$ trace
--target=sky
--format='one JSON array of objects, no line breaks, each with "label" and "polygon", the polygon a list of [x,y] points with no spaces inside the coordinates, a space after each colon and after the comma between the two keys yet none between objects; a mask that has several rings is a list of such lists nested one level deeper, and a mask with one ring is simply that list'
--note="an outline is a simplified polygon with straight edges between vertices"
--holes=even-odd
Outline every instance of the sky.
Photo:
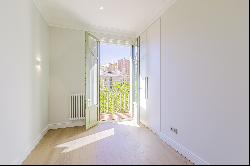
[{"label": "sky", "polygon": [[100,50],[100,61],[101,65],[106,65],[104,64],[112,63],[112,59],[115,63],[116,62],[121,59],[126,58],[126,59],[130,59],[131,49],[130,47],[126,46],[111,44],[109,44],[101,43]]}]

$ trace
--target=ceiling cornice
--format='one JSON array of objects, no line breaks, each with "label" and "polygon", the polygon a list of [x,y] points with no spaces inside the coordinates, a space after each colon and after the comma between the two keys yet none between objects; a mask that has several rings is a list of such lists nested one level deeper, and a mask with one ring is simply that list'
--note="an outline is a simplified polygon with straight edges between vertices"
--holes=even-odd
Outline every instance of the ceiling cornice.
[{"label": "ceiling cornice", "polygon": [[119,36],[122,36],[126,38],[135,38],[139,36],[151,25],[165,13],[177,0],[171,0],[167,2],[166,3],[164,8],[158,12],[157,13],[157,14],[153,16],[147,21],[148,23],[141,28],[140,29],[139,31],[131,32],[125,32],[117,29],[109,28],[99,27],[88,25],[75,26],[65,25],[60,25],[56,23],[49,22],[45,15],[43,13],[42,15],[42,10],[40,6],[39,0],[33,0],[34,3],[39,12],[43,19],[47,22],[48,26],[53,27],[61,28],[66,29],[76,30],[81,31],[89,31],[101,33],[111,34]]},{"label": "ceiling cornice", "polygon": [[80,31],[86,31],[93,32],[99,34],[105,34],[109,36],[112,36],[121,37],[121,39],[132,40],[130,39],[135,39],[136,37],[136,35],[134,34],[129,34],[124,32],[118,31],[114,31],[104,28],[97,28],[90,26],[87,25],[83,26],[69,26],[54,24],[49,24],[48,23],[49,27],[53,27],[57,28],[73,30]]},{"label": "ceiling cornice", "polygon": [[175,4],[177,0],[171,0],[171,1],[166,3],[165,7],[155,15],[149,19],[147,26],[145,26],[142,28],[141,29],[141,30],[136,33],[136,37],[140,36],[143,32],[144,32],[156,21],[160,18],[161,18],[161,17],[171,6]]},{"label": "ceiling cornice", "polygon": [[34,5],[37,9],[41,16],[48,25],[49,25],[48,19],[42,14],[42,11],[40,7],[39,2],[38,0],[32,0]]}]

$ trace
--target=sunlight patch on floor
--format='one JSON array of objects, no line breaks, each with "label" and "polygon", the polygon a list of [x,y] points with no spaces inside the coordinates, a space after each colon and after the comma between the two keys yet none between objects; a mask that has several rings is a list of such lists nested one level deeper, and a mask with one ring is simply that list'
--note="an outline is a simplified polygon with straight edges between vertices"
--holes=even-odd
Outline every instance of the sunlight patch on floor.
[{"label": "sunlight patch on floor", "polygon": [[121,122],[117,122],[118,125],[123,125],[132,127],[136,127],[139,128],[140,126],[135,122],[137,121],[125,121]]},{"label": "sunlight patch on floor", "polygon": [[59,145],[56,146],[56,148],[65,148],[62,153],[67,153],[80,148],[90,144],[101,140],[109,137],[114,136],[115,132],[114,133],[114,128],[107,130],[94,134],[81,138],[75,140]]}]

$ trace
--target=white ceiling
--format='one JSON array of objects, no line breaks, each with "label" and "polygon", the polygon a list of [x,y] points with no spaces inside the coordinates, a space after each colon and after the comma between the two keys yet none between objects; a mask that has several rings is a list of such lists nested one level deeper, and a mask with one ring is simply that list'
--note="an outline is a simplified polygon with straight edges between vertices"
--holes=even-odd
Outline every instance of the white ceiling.
[{"label": "white ceiling", "polygon": [[[109,32],[121,33],[129,35],[136,35],[142,31],[146,27],[150,24],[166,10],[173,0],[34,0],[41,13],[46,20],[50,25],[81,29],[86,28]],[[103,5],[104,10],[98,9]]]}]

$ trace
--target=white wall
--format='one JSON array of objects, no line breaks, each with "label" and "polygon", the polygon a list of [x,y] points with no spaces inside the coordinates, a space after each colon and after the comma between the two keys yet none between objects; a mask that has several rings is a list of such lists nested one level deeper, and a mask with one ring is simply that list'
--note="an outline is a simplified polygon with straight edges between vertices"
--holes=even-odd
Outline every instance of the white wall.
[{"label": "white wall", "polygon": [[69,120],[69,114],[70,102],[69,104],[70,95],[74,93],[84,93],[84,72],[85,56],[84,39],[85,39],[83,31],[74,30],[52,27],[50,27],[50,37],[51,43],[50,48],[51,52],[50,61],[50,73],[49,110],[49,124],[64,123],[71,123]]},{"label": "white wall", "polygon": [[[162,132],[171,139],[181,144],[192,152],[211,164],[249,164],[249,0],[178,0],[166,13],[162,18],[162,79],[161,122]],[[178,136],[170,132],[170,127],[175,127],[179,129]]]},{"label": "white wall", "polygon": [[[0,7],[0,74],[1,78],[0,83],[0,130],[1,134],[0,139],[0,164],[20,164],[41,134],[43,130],[47,127],[48,119],[48,81],[49,67],[48,63],[49,49],[49,36],[48,26],[39,14],[36,8],[31,0],[0,0]],[[39,72],[36,67],[37,63],[35,58],[40,57],[41,61],[41,69]]]}]

